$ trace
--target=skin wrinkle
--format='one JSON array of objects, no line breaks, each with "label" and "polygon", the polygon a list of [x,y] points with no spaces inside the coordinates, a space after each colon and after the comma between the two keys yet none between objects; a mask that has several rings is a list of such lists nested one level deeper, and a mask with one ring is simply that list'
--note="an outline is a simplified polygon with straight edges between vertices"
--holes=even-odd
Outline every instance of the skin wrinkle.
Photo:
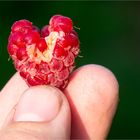
[{"label": "skin wrinkle", "polygon": [[12,140],[10,139],[14,140],[12,139],[17,140],[23,140],[27,139],[30,140],[28,139],[35,140],[45,140],[45,137],[44,139],[40,138],[43,137],[39,135],[35,132],[28,131],[28,133],[26,130],[18,129],[15,130],[15,129],[8,128],[8,130],[6,130],[6,134],[8,135],[4,135],[4,138],[0,133],[0,139],[1,137],[6,139],[3,140]]},{"label": "skin wrinkle", "polygon": [[[26,128],[22,128],[20,131],[20,129],[16,130],[18,134],[19,132],[23,135],[24,133],[26,137],[30,137],[32,136],[32,138],[36,138],[37,140],[41,140],[41,136],[42,138],[43,136],[39,134],[43,134],[39,132],[42,130],[38,129],[35,130],[29,129],[28,130],[26,126]],[[26,138],[26,139],[27,139],[28,138]],[[44,140],[45,140],[45,139],[44,138]]]}]

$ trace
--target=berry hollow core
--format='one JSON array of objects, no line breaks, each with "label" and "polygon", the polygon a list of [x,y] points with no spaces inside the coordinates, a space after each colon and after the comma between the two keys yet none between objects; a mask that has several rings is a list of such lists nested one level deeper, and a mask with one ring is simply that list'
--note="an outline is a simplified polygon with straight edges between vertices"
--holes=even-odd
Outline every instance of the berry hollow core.
[{"label": "berry hollow core", "polygon": [[73,28],[73,23],[71,19],[67,17],[60,15],[54,15],[50,20],[48,25],[46,25],[40,30],[29,21],[24,19],[22,20],[17,21],[13,24],[11,28],[11,32],[8,41],[8,51],[12,59],[13,59],[16,70],[19,71],[19,72],[21,76],[26,82],[29,86],[42,85],[51,85],[59,88],[63,90],[67,85],[69,76],[75,66],[75,59],[77,56],[80,50],[79,45],[79,39],[77,34]]}]

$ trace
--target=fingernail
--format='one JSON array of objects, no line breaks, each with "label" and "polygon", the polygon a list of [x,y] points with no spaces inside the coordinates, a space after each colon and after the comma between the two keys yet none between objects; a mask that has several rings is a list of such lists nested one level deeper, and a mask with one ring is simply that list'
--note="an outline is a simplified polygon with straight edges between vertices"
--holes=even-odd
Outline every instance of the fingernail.
[{"label": "fingernail", "polygon": [[56,90],[51,87],[38,87],[40,86],[32,88],[25,92],[25,93],[22,97],[17,106],[14,118],[14,121],[32,121],[37,122],[50,121],[54,119],[57,115],[59,113],[62,102],[62,99],[60,95],[59,91]]}]

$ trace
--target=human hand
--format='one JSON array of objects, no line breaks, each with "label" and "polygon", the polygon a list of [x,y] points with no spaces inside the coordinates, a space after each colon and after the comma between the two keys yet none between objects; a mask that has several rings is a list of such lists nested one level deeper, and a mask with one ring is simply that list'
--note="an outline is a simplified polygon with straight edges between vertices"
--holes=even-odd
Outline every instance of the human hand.
[{"label": "human hand", "polygon": [[115,113],[118,101],[118,85],[117,81],[112,73],[107,69],[101,66],[95,65],[86,65],[76,70],[71,76],[70,81],[66,89],[62,92],[56,88],[49,86],[38,86],[29,88],[26,84],[21,78],[18,73],[15,74],[2,90],[0,94],[0,140],[35,140],[58,139],[77,139],[102,139],[106,138],[110,128],[113,117]]}]

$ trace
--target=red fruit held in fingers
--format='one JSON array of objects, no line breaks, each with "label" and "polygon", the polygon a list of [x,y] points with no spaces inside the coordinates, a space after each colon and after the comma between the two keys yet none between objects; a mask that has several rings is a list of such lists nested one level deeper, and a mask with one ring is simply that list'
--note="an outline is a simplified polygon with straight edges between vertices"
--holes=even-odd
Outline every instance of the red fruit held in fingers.
[{"label": "red fruit held in fingers", "polygon": [[15,22],[11,28],[11,33],[9,37],[8,44],[8,51],[14,62],[15,67],[19,72],[20,74],[29,86],[42,85],[50,85],[63,89],[65,88],[68,82],[68,78],[74,67],[75,57],[78,55],[79,51],[79,41],[78,37],[76,33],[73,29],[73,24],[71,19],[67,17],[59,15],[56,15],[51,18],[50,23],[49,25],[46,25],[40,30],[29,21],[24,19],[25,20],[20,20]]}]

